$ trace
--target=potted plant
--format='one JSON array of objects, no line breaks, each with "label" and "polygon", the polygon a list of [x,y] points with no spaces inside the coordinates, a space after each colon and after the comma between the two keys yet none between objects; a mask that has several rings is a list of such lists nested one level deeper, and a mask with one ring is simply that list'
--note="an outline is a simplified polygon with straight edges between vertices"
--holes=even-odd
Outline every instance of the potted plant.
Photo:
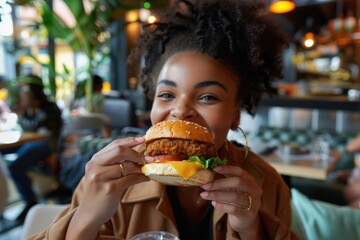
[{"label": "potted plant", "polygon": [[[38,0],[14,0],[14,4],[25,5],[29,5],[35,7],[41,18],[34,23],[40,28],[44,27],[51,38],[56,40],[65,42],[72,48],[74,52],[82,53],[86,56],[88,64],[84,70],[86,74],[86,106],[88,111],[92,112],[92,84],[91,77],[94,69],[101,64],[108,54],[107,42],[110,36],[109,27],[112,22],[120,18],[123,18],[126,11],[136,8],[139,8],[139,4],[129,3],[127,4],[122,1],[114,0],[88,0],[86,7],[83,1],[79,0],[65,0],[63,1],[69,9],[73,19],[74,24],[70,26],[57,14],[51,6],[50,1]],[[45,66],[49,68],[49,72],[52,72],[51,63]],[[76,72],[81,72],[81,70]]]}]

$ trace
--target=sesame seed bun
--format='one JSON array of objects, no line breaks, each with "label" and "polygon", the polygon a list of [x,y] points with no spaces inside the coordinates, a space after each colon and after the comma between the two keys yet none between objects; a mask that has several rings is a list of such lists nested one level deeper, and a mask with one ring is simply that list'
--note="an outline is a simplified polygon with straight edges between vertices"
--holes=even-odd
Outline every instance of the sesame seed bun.
[{"label": "sesame seed bun", "polygon": [[190,140],[207,143],[214,144],[213,134],[206,128],[196,123],[187,121],[179,120],[168,120],[164,121],[158,123],[154,125],[146,132],[145,139],[145,143],[147,143],[155,140],[164,138],[173,139],[179,139]]}]

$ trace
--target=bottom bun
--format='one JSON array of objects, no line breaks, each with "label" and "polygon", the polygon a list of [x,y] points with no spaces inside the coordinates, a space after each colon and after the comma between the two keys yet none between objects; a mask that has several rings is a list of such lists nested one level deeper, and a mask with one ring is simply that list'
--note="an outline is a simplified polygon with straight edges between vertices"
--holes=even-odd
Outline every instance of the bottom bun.
[{"label": "bottom bun", "polygon": [[214,173],[210,170],[206,169],[201,169],[187,179],[184,179],[172,165],[167,163],[148,163],[143,166],[141,170],[147,176],[152,180],[166,185],[181,186],[200,186],[208,183],[213,181],[214,177]]}]

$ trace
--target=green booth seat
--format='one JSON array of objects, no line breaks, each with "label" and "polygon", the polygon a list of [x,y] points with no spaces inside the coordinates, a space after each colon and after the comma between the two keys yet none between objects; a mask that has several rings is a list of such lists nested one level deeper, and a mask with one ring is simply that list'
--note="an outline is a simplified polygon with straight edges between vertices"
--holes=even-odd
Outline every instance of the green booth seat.
[{"label": "green booth seat", "polygon": [[338,133],[333,130],[325,129],[314,131],[311,129],[300,129],[280,128],[265,126],[261,126],[255,135],[253,140],[263,142],[268,144],[272,146],[280,146],[283,144],[295,144],[306,148],[310,150],[311,149],[313,140],[318,136],[326,134],[330,135],[330,147],[332,150],[336,150],[340,152],[342,157],[337,163],[333,170],[334,171],[340,170],[351,169],[354,167],[353,158],[353,154],[347,153],[345,149],[346,144],[354,137],[357,135],[357,132],[350,132]]}]

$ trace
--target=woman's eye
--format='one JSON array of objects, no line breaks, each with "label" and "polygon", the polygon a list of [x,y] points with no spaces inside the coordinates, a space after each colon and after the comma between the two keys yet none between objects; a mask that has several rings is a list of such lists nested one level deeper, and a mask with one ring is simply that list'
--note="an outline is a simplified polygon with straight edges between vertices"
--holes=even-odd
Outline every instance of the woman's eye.
[{"label": "woman's eye", "polygon": [[218,98],[212,95],[205,95],[201,96],[199,100],[205,102],[214,102],[218,101]]},{"label": "woman's eye", "polygon": [[156,96],[159,98],[166,99],[171,99],[175,97],[171,94],[169,93],[168,93],[160,93]]}]

